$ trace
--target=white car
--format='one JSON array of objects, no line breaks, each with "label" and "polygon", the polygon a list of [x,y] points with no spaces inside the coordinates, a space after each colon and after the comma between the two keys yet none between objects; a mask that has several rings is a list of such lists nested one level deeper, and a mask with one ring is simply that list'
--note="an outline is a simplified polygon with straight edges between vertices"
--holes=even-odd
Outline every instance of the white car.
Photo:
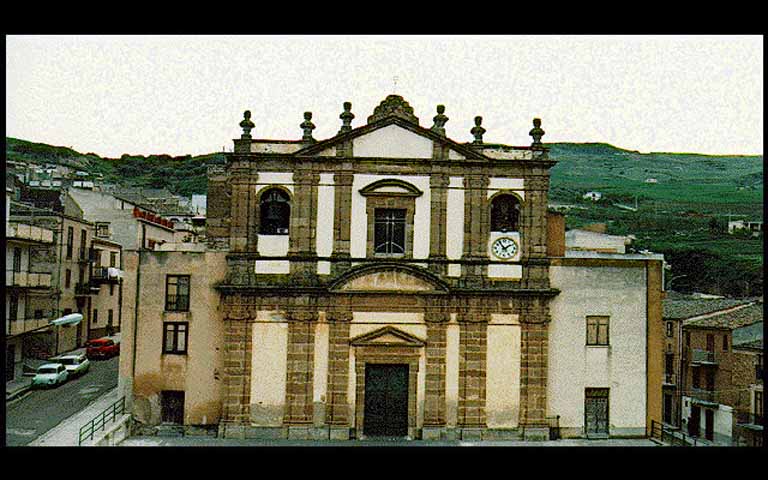
[{"label": "white car", "polygon": [[61,363],[50,363],[39,366],[32,380],[32,387],[43,386],[56,386],[67,381],[69,375],[66,368]]},{"label": "white car", "polygon": [[70,378],[82,375],[88,371],[90,366],[90,362],[87,358],[85,352],[80,354],[69,354],[58,357],[55,358],[55,361],[64,365]]}]

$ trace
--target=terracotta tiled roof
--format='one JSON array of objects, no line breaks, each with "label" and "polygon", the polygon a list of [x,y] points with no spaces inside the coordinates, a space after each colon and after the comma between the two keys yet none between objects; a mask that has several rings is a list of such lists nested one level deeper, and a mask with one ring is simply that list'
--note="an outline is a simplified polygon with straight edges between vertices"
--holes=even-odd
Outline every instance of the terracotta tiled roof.
[{"label": "terracotta tiled roof", "polygon": [[692,327],[723,328],[732,329],[763,321],[763,303],[756,303],[752,305],[699,319],[690,319],[683,322],[683,327]]},{"label": "terracotta tiled roof", "polygon": [[719,311],[752,302],[755,299],[736,299],[720,298],[716,299],[687,297],[683,297],[679,295],[672,297],[669,295],[663,300],[663,317],[666,319],[684,319]]}]

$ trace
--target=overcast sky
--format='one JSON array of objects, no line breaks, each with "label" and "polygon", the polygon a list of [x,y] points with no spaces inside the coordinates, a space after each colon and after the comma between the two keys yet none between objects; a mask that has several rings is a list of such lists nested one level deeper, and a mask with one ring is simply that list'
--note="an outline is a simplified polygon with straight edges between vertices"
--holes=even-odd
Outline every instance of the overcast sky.
[{"label": "overcast sky", "polygon": [[458,142],[470,142],[474,116],[483,116],[484,141],[527,146],[533,117],[541,117],[545,142],[606,142],[629,150],[737,154],[763,154],[763,37],[755,36],[233,36],[21,36],[6,36],[6,136],[115,157],[124,154],[202,154],[232,148],[244,110],[252,111],[253,138],[300,139],[304,111],[313,111],[314,138],[322,140],[338,133],[343,101],[352,102],[353,127],[363,126],[375,107],[391,92],[404,96],[425,128],[430,128],[438,103],[446,105],[447,135]]}]

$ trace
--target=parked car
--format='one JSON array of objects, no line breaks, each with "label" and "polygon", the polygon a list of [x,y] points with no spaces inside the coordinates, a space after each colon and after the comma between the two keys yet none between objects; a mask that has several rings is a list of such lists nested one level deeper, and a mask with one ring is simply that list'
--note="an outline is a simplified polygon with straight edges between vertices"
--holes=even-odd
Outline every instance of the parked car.
[{"label": "parked car", "polygon": [[40,386],[43,387],[56,386],[67,381],[69,376],[66,367],[59,363],[48,363],[38,367],[35,375],[32,380],[32,387],[36,387]]},{"label": "parked car", "polygon": [[55,361],[64,365],[70,378],[82,375],[88,371],[90,366],[90,362],[84,352],[79,354],[69,354],[60,356],[55,358]]},{"label": "parked car", "polygon": [[119,355],[119,343],[115,343],[112,339],[106,337],[87,341],[86,346],[86,354],[88,359],[105,358],[109,358],[116,355]]}]

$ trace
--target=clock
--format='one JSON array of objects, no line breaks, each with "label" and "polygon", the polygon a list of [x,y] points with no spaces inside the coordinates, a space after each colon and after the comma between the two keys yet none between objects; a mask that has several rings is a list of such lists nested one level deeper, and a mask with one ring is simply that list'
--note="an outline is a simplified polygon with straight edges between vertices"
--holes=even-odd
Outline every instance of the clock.
[{"label": "clock", "polygon": [[494,241],[492,247],[492,251],[495,256],[501,259],[509,259],[515,256],[518,250],[518,246],[514,239],[507,237],[501,237]]}]

